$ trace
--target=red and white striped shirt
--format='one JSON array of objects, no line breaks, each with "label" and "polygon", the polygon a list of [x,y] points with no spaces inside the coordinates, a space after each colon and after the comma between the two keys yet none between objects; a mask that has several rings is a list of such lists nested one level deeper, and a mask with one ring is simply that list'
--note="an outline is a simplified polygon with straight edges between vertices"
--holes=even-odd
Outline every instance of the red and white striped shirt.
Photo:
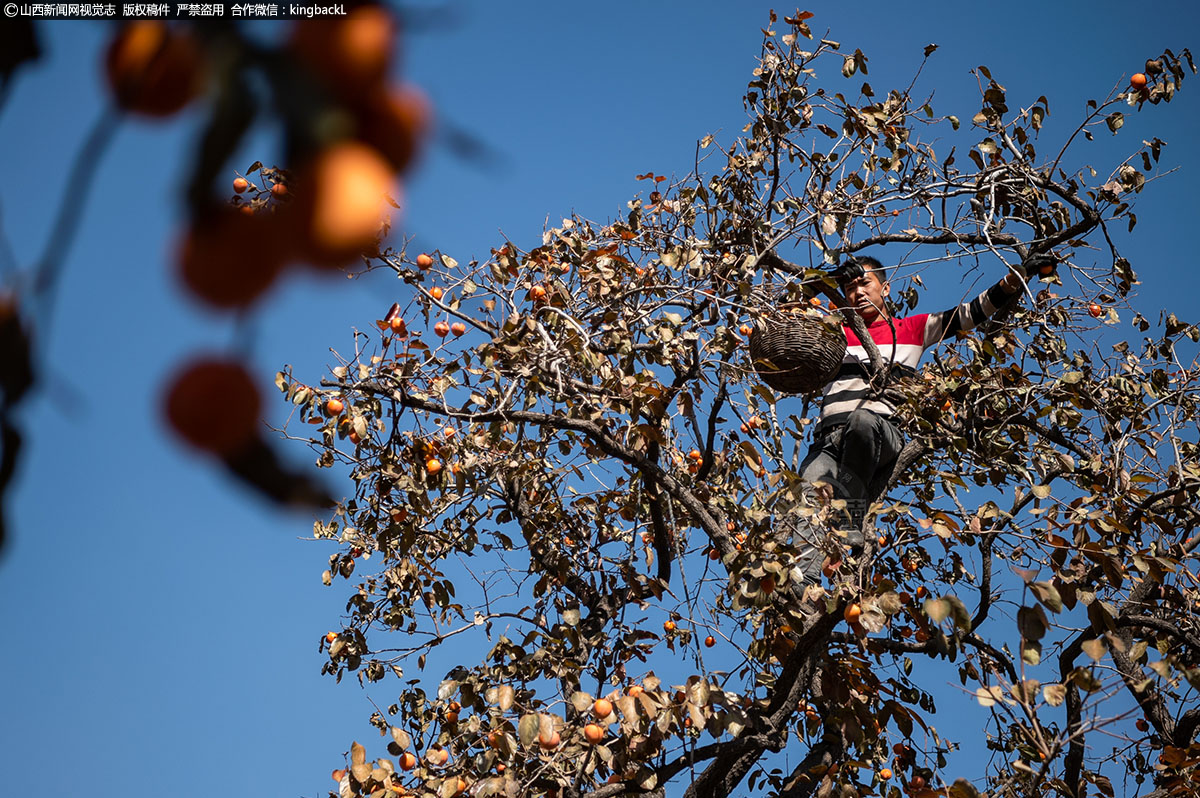
[{"label": "red and white striped shirt", "polygon": [[[899,372],[914,373],[924,352],[942,340],[973,328],[993,315],[1010,296],[998,283],[973,300],[939,313],[914,315],[890,320],[881,316],[868,327],[868,332],[877,346],[884,361],[895,363]],[[873,396],[867,379],[870,359],[865,348],[849,326],[843,326],[848,346],[841,367],[824,392],[816,433],[820,434],[844,422],[853,410],[865,409],[889,417],[895,412],[895,406],[881,397]]]}]

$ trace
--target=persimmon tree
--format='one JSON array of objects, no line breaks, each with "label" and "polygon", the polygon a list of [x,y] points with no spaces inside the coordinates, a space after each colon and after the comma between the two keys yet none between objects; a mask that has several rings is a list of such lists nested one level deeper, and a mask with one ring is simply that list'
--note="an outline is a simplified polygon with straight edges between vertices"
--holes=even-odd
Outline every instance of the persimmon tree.
[{"label": "persimmon tree", "polygon": [[[1135,265],[1116,250],[1114,225],[1133,230],[1135,199],[1154,177],[1164,142],[1151,138],[1118,163],[1085,165],[1087,140],[1118,133],[1125,117],[1171,101],[1192,66],[1188,51],[1147,60],[1144,82],[1113,90],[1055,145],[1040,139],[1050,100],[1013,102],[985,66],[977,69],[981,105],[970,120],[937,114],[916,87],[879,91],[867,83],[868,56],[813,33],[802,14],[771,23],[744,100],[750,121],[735,142],[701,141],[694,173],[672,178],[647,173],[626,214],[603,223],[572,216],[529,246],[503,240],[485,257],[385,249],[367,260],[400,279],[399,302],[363,328],[330,376],[279,373],[277,385],[296,409],[287,433],[310,442],[322,467],[345,467],[354,490],[313,533],[336,544],[324,581],[349,586],[345,626],[322,639],[327,674],[396,685],[396,700],[370,717],[384,741],[354,745],[334,776],[341,796],[859,795],[1191,794],[1190,771],[1200,759],[1196,566],[1198,462],[1196,324],[1137,310]],[[899,269],[893,281],[899,306],[916,307],[926,281],[1015,267],[1039,252],[1060,260],[985,327],[946,344],[915,379],[899,380],[873,351],[874,384],[898,395],[907,445],[864,521],[865,545],[849,548],[842,509],[798,477],[814,403],[775,393],[759,380],[745,346],[748,327],[787,306],[857,328],[827,268],[866,250]],[[969,760],[938,724],[946,702],[976,713],[987,744]],[[806,535],[822,540],[823,575],[809,582],[798,564]],[[947,673],[961,682],[962,697],[946,692]]]}]

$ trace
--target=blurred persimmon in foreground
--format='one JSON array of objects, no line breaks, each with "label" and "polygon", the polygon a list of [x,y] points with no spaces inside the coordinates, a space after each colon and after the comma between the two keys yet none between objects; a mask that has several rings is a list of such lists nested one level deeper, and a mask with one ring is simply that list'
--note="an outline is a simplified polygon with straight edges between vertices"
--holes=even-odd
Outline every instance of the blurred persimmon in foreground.
[{"label": "blurred persimmon in foreground", "polygon": [[270,213],[248,214],[223,209],[206,217],[196,220],[185,234],[179,251],[178,264],[180,279],[193,295],[210,305],[220,309],[245,308],[264,294],[284,267],[288,254],[281,220]]},{"label": "blurred persimmon in foreground", "polygon": [[261,400],[252,376],[242,363],[219,356],[207,355],[190,361],[170,380],[166,400],[166,417],[169,424],[184,440],[196,448],[222,456],[233,454],[255,439],[261,415]]},{"label": "blurred persimmon in foreground", "polygon": [[397,25],[392,14],[381,5],[367,4],[349,10],[345,17],[319,18],[299,21],[294,28],[289,44],[296,56],[327,84],[331,91],[354,98],[384,81],[392,61],[393,46],[398,34]]},{"label": "blurred persimmon in foreground", "polygon": [[387,197],[396,191],[392,167],[375,149],[356,142],[344,141],[321,151],[306,168],[298,170],[298,203],[287,211],[295,223],[302,259],[321,267],[340,267],[374,246],[388,207]]},{"label": "blurred persimmon in foreground", "polygon": [[106,75],[118,105],[125,110],[154,117],[166,117],[178,112],[201,92],[204,78],[204,58],[200,46],[186,30],[169,26],[161,20],[137,20],[122,26],[110,44],[106,58]]}]

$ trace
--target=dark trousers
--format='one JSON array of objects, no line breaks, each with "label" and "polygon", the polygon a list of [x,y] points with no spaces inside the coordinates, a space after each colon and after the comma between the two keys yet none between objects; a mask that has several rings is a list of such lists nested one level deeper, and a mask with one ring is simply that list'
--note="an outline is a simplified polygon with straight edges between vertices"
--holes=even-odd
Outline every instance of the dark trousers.
[{"label": "dark trousers", "polygon": [[[844,424],[831,428],[811,443],[808,455],[800,465],[800,475],[807,482],[826,482],[833,491],[834,498],[845,499],[851,522],[845,542],[853,546],[863,546],[862,528],[869,498],[882,488],[904,446],[904,439],[889,419],[870,410],[854,410]],[[808,527],[800,536],[806,543],[796,564],[808,582],[820,580],[821,568],[821,553],[817,546],[817,540],[809,540],[817,531]]]}]

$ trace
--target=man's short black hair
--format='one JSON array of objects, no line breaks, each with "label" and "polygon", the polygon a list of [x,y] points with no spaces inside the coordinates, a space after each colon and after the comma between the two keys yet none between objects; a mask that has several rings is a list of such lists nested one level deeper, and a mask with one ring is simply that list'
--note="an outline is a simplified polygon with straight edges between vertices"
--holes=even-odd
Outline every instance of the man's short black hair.
[{"label": "man's short black hair", "polygon": [[874,271],[881,282],[887,282],[887,276],[880,261],[872,256],[856,256],[855,260],[863,267],[864,271]]}]

